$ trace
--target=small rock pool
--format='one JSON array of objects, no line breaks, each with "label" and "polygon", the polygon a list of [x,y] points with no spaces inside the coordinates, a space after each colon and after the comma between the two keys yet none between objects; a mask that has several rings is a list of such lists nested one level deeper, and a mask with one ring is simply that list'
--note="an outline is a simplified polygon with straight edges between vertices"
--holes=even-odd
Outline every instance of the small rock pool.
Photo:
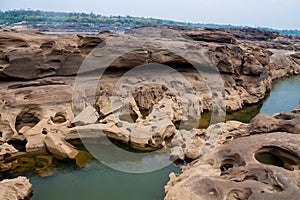
[{"label": "small rock pool", "polygon": [[[33,173],[29,173],[25,174],[33,185],[34,192],[31,200],[38,200],[95,200],[103,199],[112,200],[127,199],[134,200],[156,200],[163,199],[164,195],[164,186],[167,182],[169,173],[173,172],[177,173],[180,171],[178,165],[171,164],[164,168],[157,171],[148,173],[132,174],[118,171],[110,168],[98,161],[93,161],[83,168],[81,170],[73,164],[68,162],[59,166],[56,173],[52,176],[43,178]],[[274,81],[273,88],[269,95],[265,100],[262,105],[246,108],[237,113],[233,113],[232,119],[238,119],[250,114],[253,116],[259,112],[272,114],[279,112],[288,112],[292,110],[298,105],[300,98],[300,75],[280,80]]]}]

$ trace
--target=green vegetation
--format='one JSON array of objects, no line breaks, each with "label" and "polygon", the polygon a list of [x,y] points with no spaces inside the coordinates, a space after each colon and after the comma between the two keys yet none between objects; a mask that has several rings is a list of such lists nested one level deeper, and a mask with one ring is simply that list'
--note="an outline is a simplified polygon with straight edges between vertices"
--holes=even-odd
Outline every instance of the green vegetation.
[{"label": "green vegetation", "polygon": [[176,21],[148,18],[138,17],[124,16],[126,17],[120,16],[112,16],[108,17],[106,16],[98,15],[91,13],[90,14],[84,13],[71,13],[57,12],[33,10],[14,10],[10,11],[6,11],[4,12],[0,11],[0,25],[10,25],[18,23],[46,23],[50,25],[52,24],[65,23],[76,23],[83,24],[87,23],[92,24],[96,24],[122,26],[134,26],[156,24],[182,25],[191,25],[190,23],[174,22]]},{"label": "green vegetation", "polygon": [[[244,26],[222,25],[214,24],[194,23],[178,22],[170,20],[164,20],[160,19],[139,17],[125,16],[104,16],[92,13],[89,14],[85,13],[73,13],[57,12],[47,11],[33,10],[27,9],[29,10],[22,10],[0,11],[0,27],[6,27],[18,25],[22,25],[24,26],[42,31],[64,30],[87,31],[116,30],[121,30],[127,28],[138,26],[151,25],[160,25],[164,24],[168,25],[172,25],[200,27],[221,28],[249,28],[249,26]],[[258,27],[258,29],[270,31],[275,31],[279,32],[283,34],[295,34],[300,35],[300,30],[277,30],[268,28]]]}]

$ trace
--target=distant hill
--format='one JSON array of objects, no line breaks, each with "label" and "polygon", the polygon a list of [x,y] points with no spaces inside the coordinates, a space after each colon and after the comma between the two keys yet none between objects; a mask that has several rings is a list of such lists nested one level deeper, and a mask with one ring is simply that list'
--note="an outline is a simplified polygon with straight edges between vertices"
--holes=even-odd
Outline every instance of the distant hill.
[{"label": "distant hill", "polygon": [[[0,11],[0,28],[9,27],[22,29],[23,28],[28,28],[37,30],[42,31],[64,31],[87,32],[97,32],[105,30],[122,30],[138,26],[153,25],[160,25],[164,24],[169,25],[175,25],[193,27],[227,28],[249,28],[249,26],[244,26],[222,25],[216,24],[194,23],[179,22],[170,20],[157,19],[153,18],[136,17],[128,16],[104,16],[91,13],[90,14],[84,13],[74,13],[58,12],[34,10],[12,10],[10,11]],[[262,30],[275,31],[283,34],[300,35],[300,30],[280,30],[268,28],[260,27],[255,27]]]}]

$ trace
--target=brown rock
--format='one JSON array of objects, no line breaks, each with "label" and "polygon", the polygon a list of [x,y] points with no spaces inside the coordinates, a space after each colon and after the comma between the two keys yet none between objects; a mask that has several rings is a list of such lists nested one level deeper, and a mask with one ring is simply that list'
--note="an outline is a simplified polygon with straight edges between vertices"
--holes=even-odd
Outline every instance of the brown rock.
[{"label": "brown rock", "polygon": [[251,120],[250,125],[250,132],[253,133],[262,133],[273,132],[279,129],[279,120],[278,120],[274,118],[270,115],[266,114],[259,114]]},{"label": "brown rock", "polygon": [[[217,66],[224,83],[226,109],[235,110],[242,108],[244,104],[256,103],[264,98],[266,91],[270,90],[273,79],[300,72],[300,66],[297,59],[299,42],[297,39],[263,31],[248,29],[196,29],[174,28],[170,27],[173,31],[165,29],[158,29],[152,28],[148,29],[127,31],[126,36],[118,35],[107,32],[95,35],[46,35],[30,31],[22,32],[0,30],[0,87],[1,91],[0,108],[1,113],[0,122],[1,141],[6,142],[14,139],[26,142],[27,151],[45,150],[44,137],[51,131],[63,132],[63,138],[79,138],[71,124],[74,118],[71,107],[74,78],[82,61],[93,48],[108,38],[117,38],[117,44],[124,44],[116,49],[114,44],[108,45],[106,51],[95,51],[93,55],[101,61],[111,55],[117,55],[124,50],[134,48],[129,52],[124,54],[115,60],[100,81],[95,98],[90,103],[86,100],[93,95],[91,91],[85,94],[80,105],[74,107],[76,116],[88,105],[93,105],[100,114],[100,125],[109,137],[134,146],[141,149],[146,146],[152,148],[163,148],[163,142],[170,137],[177,134],[174,123],[195,117],[204,110],[211,110],[212,101],[211,92],[207,86],[207,82],[202,75]],[[124,73],[123,69],[131,69],[135,66],[152,62],[166,64],[173,68],[185,77],[190,85],[181,82],[173,76],[169,84],[163,85],[151,83],[146,86],[141,78],[137,78],[139,74],[126,77],[124,89],[142,82],[144,87],[133,90],[133,97],[128,105],[111,108],[111,96],[116,83]],[[201,66],[201,74],[195,71],[185,58],[185,54],[205,57],[211,63]],[[296,118],[288,120],[280,120],[280,127],[285,131],[294,132],[298,131]],[[203,135],[197,133],[187,136],[179,135],[189,141],[192,148],[192,143],[201,144]],[[84,83],[89,87],[90,81],[98,79],[93,76],[100,65],[96,65],[86,71],[91,77]],[[132,131],[134,126],[140,126],[146,132],[141,136],[138,132],[130,133],[121,129],[128,126]],[[90,133],[96,129],[93,125],[95,117],[88,125],[84,124],[80,129]],[[181,147],[184,152],[193,153],[190,157],[196,158],[201,152],[197,150],[196,144],[194,150]],[[110,116],[118,112],[122,120],[113,120]],[[149,75],[153,77],[166,75],[160,71]],[[121,89],[117,96],[121,97],[126,94]],[[176,50],[181,51],[183,55],[177,55]],[[159,127],[162,122],[166,122],[165,126]],[[228,142],[225,136],[223,142]],[[270,36],[268,41],[263,39]],[[17,77],[20,81],[14,81]],[[195,103],[192,99],[199,101]],[[188,39],[187,35],[193,39]],[[239,134],[243,135],[242,130]]]},{"label": "brown rock", "polygon": [[273,117],[280,120],[279,125],[279,129],[282,131],[288,132],[290,133],[299,134],[300,130],[300,118],[299,114],[289,113],[281,113]]},{"label": "brown rock", "polygon": [[0,30],[0,47],[2,56],[0,56],[1,60],[0,76],[5,77],[9,77],[25,79],[36,79],[56,75],[75,75],[77,72],[86,54],[87,54],[96,46],[109,36],[109,35],[105,33],[94,36],[78,35],[78,38],[74,35],[65,35],[58,37],[54,35],[46,35],[34,32],[27,31],[25,32],[6,31]]},{"label": "brown rock", "polygon": [[254,56],[250,54],[251,55],[246,55],[243,57],[242,66],[243,74],[248,75],[252,75],[257,76],[261,74],[264,70],[262,65],[261,64]]},{"label": "brown rock", "polygon": [[297,108],[292,111],[292,113],[300,113],[300,104],[298,104]]},{"label": "brown rock", "polygon": [[244,28],[240,29],[229,29],[231,30],[225,29],[231,32],[237,39],[247,40],[258,41],[268,41],[276,38],[280,35],[279,34],[278,32],[273,32],[261,30],[253,28]]},{"label": "brown rock", "polygon": [[0,160],[3,160],[4,158],[4,156],[9,155],[10,155],[14,154],[18,152],[18,150],[14,148],[15,147],[7,143],[3,143],[5,144],[1,144],[0,147]]},{"label": "brown rock", "polygon": [[97,37],[99,36],[85,35],[87,36],[83,35],[77,35],[80,40],[78,47],[83,54],[88,54],[92,50],[98,45],[102,42],[105,40],[102,38]]},{"label": "brown rock", "polygon": [[[135,48],[136,42],[143,42],[151,45],[144,49],[136,49],[116,59],[111,65],[112,68],[131,68],[135,66],[151,62],[158,63],[165,63],[177,66],[187,66],[187,61],[174,53],[159,47],[166,43],[171,44],[172,49],[183,49],[194,52],[200,55],[197,48],[209,53],[211,58],[220,71],[224,76],[224,82],[229,83],[228,90],[234,90],[229,92],[226,102],[229,109],[233,110],[240,109],[244,103],[256,103],[264,97],[266,91],[270,89],[271,85],[271,79],[283,77],[288,74],[299,73],[300,69],[300,64],[295,61],[297,53],[286,50],[277,50],[280,48],[275,41],[263,42],[258,42],[255,36],[260,35],[258,38],[268,37],[277,39],[278,34],[252,29],[196,29],[190,32],[183,29],[171,34],[164,30],[152,37],[149,31],[144,32],[139,29],[140,33],[137,31],[129,31],[130,37],[124,36],[118,38],[119,43],[125,44],[125,48]],[[0,34],[3,38],[2,60],[1,61],[3,70],[0,70],[0,76],[7,77],[29,79],[60,75],[75,75],[86,54],[108,37],[117,37],[117,36],[110,33],[102,33],[98,35],[91,36],[87,35],[45,35],[32,32],[8,32],[2,31]],[[10,38],[23,38],[27,45],[19,47],[15,47],[11,42]],[[256,40],[256,43],[244,40],[240,43],[231,42],[235,39],[233,35],[245,35],[238,38]],[[189,35],[196,40],[203,40],[197,42],[183,38],[183,34]],[[100,60],[105,58],[113,52],[107,51],[107,55],[97,55]],[[190,82],[196,87],[198,83],[191,76]],[[226,74],[233,74],[228,81]],[[212,102],[203,102],[203,105],[210,105]],[[239,76],[243,74],[249,76],[249,78]],[[270,44],[276,46],[276,49],[272,49]],[[278,40],[284,39],[289,40],[294,40],[281,37]],[[134,43],[127,43],[129,38]],[[297,45],[296,40],[290,45]],[[210,108],[204,107],[200,109],[208,109]],[[206,40],[215,42],[205,42]],[[13,46],[13,48],[8,48],[8,46]]]},{"label": "brown rock", "polygon": [[60,159],[68,158],[75,159],[75,158],[79,152],[79,151],[75,149],[75,147],[65,141],[62,135],[62,134],[55,132],[51,132],[47,134],[44,141],[47,148],[54,156]]},{"label": "brown rock", "polygon": [[276,114],[273,116],[266,114],[259,114],[251,120],[250,125],[250,132],[253,133],[265,133],[269,132],[282,131],[290,133],[298,134],[300,130],[299,121],[300,123],[300,118],[299,114],[291,113],[278,113],[280,114]]},{"label": "brown rock", "polygon": [[84,124],[82,125],[92,124],[96,123],[99,117],[99,115],[94,107],[90,105],[89,104],[86,108],[73,119],[72,123],[78,125],[78,126]]},{"label": "brown rock", "polygon": [[205,28],[205,29],[197,31],[187,32],[186,35],[197,41],[211,42],[226,43],[232,43],[232,44],[236,42],[235,38],[232,34],[222,30],[207,28]]},{"label": "brown rock", "polygon": [[[176,139],[177,145],[186,146],[193,144],[191,151],[198,151],[194,159],[198,158],[187,166],[182,168],[182,174],[178,175],[170,174],[170,181],[165,187],[166,194],[165,199],[280,199],[284,198],[297,199],[300,194],[298,186],[300,182],[299,176],[300,164],[300,150],[299,146],[300,138],[299,119],[300,115],[296,113],[280,113],[273,116],[266,114],[259,114],[251,120],[250,125],[239,122],[233,121],[211,125],[208,128],[193,136],[193,138],[197,137],[203,140],[202,144]],[[216,143],[212,143],[211,137]]]},{"label": "brown rock", "polygon": [[299,146],[300,138],[296,135],[284,133],[272,133],[265,135],[257,135],[236,139],[227,144],[216,147],[211,153],[200,160],[192,164],[185,169],[181,175],[175,176],[170,176],[171,179],[165,188],[166,193],[165,199],[223,199],[283,199],[287,198],[297,200],[300,194],[300,189],[296,186],[299,185],[299,170],[300,160],[299,156],[300,151]]},{"label": "brown rock", "polygon": [[29,199],[32,192],[32,186],[29,181],[26,177],[19,176],[19,177],[12,179],[5,179],[0,182],[0,199],[7,200],[5,199],[14,200],[18,200]]}]

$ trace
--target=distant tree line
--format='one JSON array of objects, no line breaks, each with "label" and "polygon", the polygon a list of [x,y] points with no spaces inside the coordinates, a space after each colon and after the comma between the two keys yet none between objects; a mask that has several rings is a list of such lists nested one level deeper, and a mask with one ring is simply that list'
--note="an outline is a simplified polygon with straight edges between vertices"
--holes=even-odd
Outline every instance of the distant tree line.
[{"label": "distant tree line", "polygon": [[23,22],[32,22],[32,23],[36,22],[59,23],[67,22],[82,23],[98,23],[113,24],[117,23],[124,24],[140,25],[157,24],[182,25],[191,25],[190,23],[174,22],[176,21],[158,19],[150,18],[139,17],[123,16],[107,16],[97,15],[93,13],[76,13],[54,12],[50,11],[30,10],[11,10],[9,11],[0,11],[0,24],[11,24]]},{"label": "distant tree line", "polygon": [[[32,24],[43,23],[51,25],[69,23],[86,24],[84,23],[92,24],[96,26],[121,26],[127,26],[131,27],[145,25],[152,25],[156,24],[159,25],[163,24],[170,25],[176,25],[194,27],[200,27],[223,28],[249,28],[249,26],[244,26],[222,25],[214,24],[194,23],[178,22],[170,20],[164,20],[160,19],[139,17],[125,16],[103,16],[98,14],[90,13],[75,13],[57,12],[47,11],[33,10],[29,9],[27,10],[20,10],[0,11],[0,25],[7,26],[23,22],[23,23]],[[295,34],[300,35],[300,30],[279,30],[268,28],[258,27],[258,29],[270,31],[276,31],[282,34]]]}]

